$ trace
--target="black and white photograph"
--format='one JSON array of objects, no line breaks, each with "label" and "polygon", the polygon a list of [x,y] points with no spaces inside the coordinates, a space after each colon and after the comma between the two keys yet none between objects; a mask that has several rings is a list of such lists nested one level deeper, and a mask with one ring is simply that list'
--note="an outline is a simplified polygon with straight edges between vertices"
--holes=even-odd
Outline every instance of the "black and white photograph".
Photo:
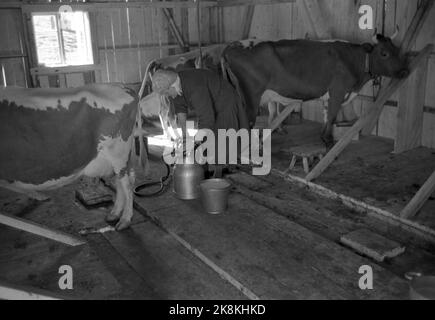
[{"label": "black and white photograph", "polygon": [[435,300],[435,0],[0,0],[0,300],[143,300],[158,313],[153,319],[205,319],[210,318],[277,319],[278,302],[300,300]]}]

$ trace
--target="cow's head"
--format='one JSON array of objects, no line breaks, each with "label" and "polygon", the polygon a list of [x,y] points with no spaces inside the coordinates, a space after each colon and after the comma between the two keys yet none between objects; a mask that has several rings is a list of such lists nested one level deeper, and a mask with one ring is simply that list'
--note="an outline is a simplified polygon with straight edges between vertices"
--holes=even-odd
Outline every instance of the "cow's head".
[{"label": "cow's head", "polygon": [[398,30],[396,27],[396,32],[389,38],[375,32],[372,38],[373,45],[365,46],[366,50],[370,53],[370,70],[373,74],[397,78],[403,78],[408,76],[409,71],[406,57],[400,53],[400,48],[394,45],[392,41],[398,35]]}]

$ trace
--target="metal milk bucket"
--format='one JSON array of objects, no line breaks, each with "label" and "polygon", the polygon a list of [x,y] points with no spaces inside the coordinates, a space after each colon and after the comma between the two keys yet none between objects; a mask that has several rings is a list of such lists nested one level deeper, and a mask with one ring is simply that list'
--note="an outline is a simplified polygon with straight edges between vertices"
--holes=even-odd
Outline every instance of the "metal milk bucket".
[{"label": "metal milk bucket", "polygon": [[408,272],[405,276],[410,282],[410,290],[409,292],[411,300],[435,300],[435,276],[425,276],[420,273],[416,272]]},{"label": "metal milk bucket", "polygon": [[204,170],[202,166],[198,164],[187,164],[176,164],[174,169],[173,176],[174,184],[173,189],[178,199],[187,200],[195,199],[200,197],[200,183],[204,178]]},{"label": "metal milk bucket", "polygon": [[201,197],[203,205],[205,209],[208,213],[214,214],[223,213],[227,209],[228,199],[229,192],[231,187],[231,183],[224,179],[208,179],[203,181],[200,185],[201,191]]}]

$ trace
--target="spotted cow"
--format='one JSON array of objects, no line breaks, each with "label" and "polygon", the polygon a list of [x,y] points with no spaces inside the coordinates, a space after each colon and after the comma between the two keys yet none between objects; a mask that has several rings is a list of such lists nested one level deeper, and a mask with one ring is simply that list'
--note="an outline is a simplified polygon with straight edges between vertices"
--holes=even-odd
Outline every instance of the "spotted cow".
[{"label": "spotted cow", "polygon": [[43,88],[30,89],[9,87],[0,89],[0,186],[37,197],[40,191],[55,189],[74,182],[81,176],[96,177],[116,175],[116,199],[112,211],[107,215],[106,221],[117,222],[116,229],[121,230],[129,226],[133,213],[133,195],[134,171],[130,161],[134,144],[134,133],[139,113],[137,93],[120,85],[95,84],[77,88]]}]

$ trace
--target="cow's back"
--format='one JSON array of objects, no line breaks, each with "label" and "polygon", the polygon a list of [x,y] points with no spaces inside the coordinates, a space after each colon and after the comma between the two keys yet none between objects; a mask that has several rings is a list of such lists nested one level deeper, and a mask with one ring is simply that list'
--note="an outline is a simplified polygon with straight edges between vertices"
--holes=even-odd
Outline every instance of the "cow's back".
[{"label": "cow's back", "polygon": [[104,85],[70,89],[53,89],[49,90],[39,89],[10,89],[10,96],[7,88],[0,91],[0,179],[38,184],[48,180],[68,176],[86,165],[96,156],[99,141],[104,136],[113,136],[121,135],[123,140],[127,140],[134,128],[138,106],[135,94],[117,86]]}]

